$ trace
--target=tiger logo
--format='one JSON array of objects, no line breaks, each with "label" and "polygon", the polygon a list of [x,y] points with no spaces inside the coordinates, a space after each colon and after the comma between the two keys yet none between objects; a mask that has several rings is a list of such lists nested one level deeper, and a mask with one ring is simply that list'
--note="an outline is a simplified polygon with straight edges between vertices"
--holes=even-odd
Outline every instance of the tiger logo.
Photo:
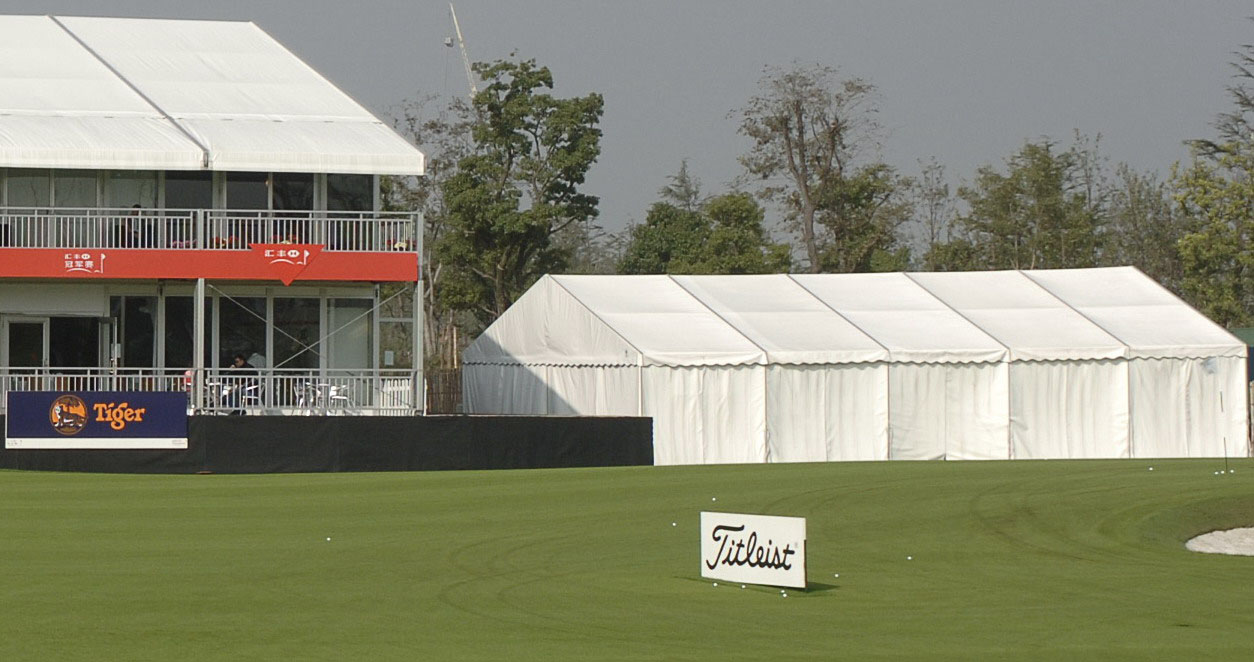
[{"label": "tiger logo", "polygon": [[60,435],[71,436],[77,434],[87,425],[87,410],[84,401],[80,398],[70,393],[59,397],[54,401],[49,411],[50,424]]}]

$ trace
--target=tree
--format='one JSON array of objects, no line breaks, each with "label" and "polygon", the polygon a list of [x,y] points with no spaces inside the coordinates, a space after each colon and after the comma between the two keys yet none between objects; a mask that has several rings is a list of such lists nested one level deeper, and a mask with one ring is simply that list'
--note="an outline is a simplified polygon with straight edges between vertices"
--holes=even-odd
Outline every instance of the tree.
[{"label": "tree", "polygon": [[597,198],[579,191],[587,172],[599,156],[601,131],[596,127],[603,112],[603,98],[598,94],[562,99],[543,91],[554,87],[550,70],[527,60],[475,64],[473,69],[486,84],[471,102],[476,116],[472,131],[473,151],[458,161],[457,170],[440,188],[448,213],[448,227],[433,247],[445,270],[440,300],[451,309],[470,312],[481,327],[489,324],[543,274],[564,269],[571,250],[554,239],[577,226],[587,224],[597,215]]},{"label": "tree", "polygon": [[795,65],[787,70],[768,67],[759,82],[760,91],[739,112],[739,132],[754,142],[749,152],[739,158],[748,175],[764,182],[759,195],[782,206],[786,221],[798,234],[809,271],[851,271],[869,268],[875,256],[894,249],[896,227],[905,219],[899,197],[906,182],[884,164],[866,158],[875,145],[879,127],[874,120],[874,85],[858,78],[840,80],[832,67]]},{"label": "tree", "polygon": [[1167,186],[1154,175],[1139,173],[1125,164],[1119,164],[1115,171],[1115,182],[1108,191],[1105,231],[1103,235],[1101,264],[1109,266],[1133,265],[1162,285],[1180,294],[1183,269],[1177,242],[1185,233],[1184,217],[1175,205]]},{"label": "tree", "polygon": [[790,265],[790,251],[787,245],[772,242],[763,226],[764,212],[750,194],[736,192],[711,198],[703,207],[704,215],[710,219],[711,229],[703,263],[703,273],[718,274],[754,274],[787,272]]},{"label": "tree", "polygon": [[701,193],[701,181],[689,175],[687,167],[687,160],[683,159],[678,173],[668,177],[671,183],[663,187],[659,192],[664,201],[690,212],[697,211],[702,205],[705,199]]},{"label": "tree", "polygon": [[[1229,64],[1235,71],[1234,77],[1237,82],[1228,86],[1227,90],[1234,104],[1233,110],[1219,115],[1214,124],[1219,136],[1216,140],[1200,139],[1190,141],[1198,155],[1214,160],[1225,154],[1237,153],[1254,149],[1254,44],[1245,44],[1233,53],[1236,59]],[[1238,165],[1230,162],[1227,167]]]},{"label": "tree", "polygon": [[[444,263],[433,249],[444,236],[448,225],[448,211],[442,195],[442,187],[456,171],[457,162],[471,153],[473,146],[471,132],[474,122],[473,112],[466,101],[458,99],[445,106],[431,110],[437,98],[429,96],[405,102],[393,110],[396,129],[422,150],[426,157],[425,175],[421,177],[385,177],[381,180],[384,209],[403,211],[417,210],[421,213],[424,226],[424,243],[419,265],[422,273],[424,311],[423,320],[423,352],[427,369],[457,369],[460,365],[460,342],[467,335],[459,332],[458,314],[443,303],[441,293],[445,274]],[[403,294],[395,297],[385,291],[384,317],[404,318],[412,316],[412,300]],[[389,349],[407,347],[411,341],[394,324],[381,328],[382,340]],[[392,339],[387,334],[399,334]]]},{"label": "tree", "polygon": [[789,265],[789,247],[771,241],[762,225],[764,214],[761,208],[748,193],[728,193],[708,200],[699,210],[689,211],[669,202],[658,202],[651,207],[644,223],[629,229],[623,258],[619,265],[619,272],[629,274],[742,274],[786,272]]},{"label": "tree", "polygon": [[980,168],[972,185],[959,188],[959,195],[970,209],[957,220],[958,235],[948,243],[934,246],[924,261],[938,269],[1033,269],[1090,267],[1096,264],[1098,257],[1098,235],[1102,220],[1102,211],[1090,164],[1096,159],[1084,142],[1060,152],[1052,141],[1028,142],[1008,160],[1005,175],[989,165]]},{"label": "tree", "polygon": [[1213,158],[1198,154],[1187,170],[1172,172],[1176,191],[1175,198],[1188,218],[1190,229],[1178,242],[1183,271],[1181,288],[1186,299],[1214,321],[1225,326],[1245,326],[1254,322],[1254,183],[1248,174],[1254,171],[1254,155],[1233,145],[1221,145],[1221,149]]}]

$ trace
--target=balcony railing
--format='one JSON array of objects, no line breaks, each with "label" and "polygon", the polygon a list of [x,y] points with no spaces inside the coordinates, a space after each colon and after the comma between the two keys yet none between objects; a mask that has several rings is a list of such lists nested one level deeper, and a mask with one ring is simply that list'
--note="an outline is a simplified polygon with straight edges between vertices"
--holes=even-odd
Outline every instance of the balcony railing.
[{"label": "balcony railing", "polygon": [[110,249],[134,248],[248,250],[251,244],[293,243],[322,244],[329,251],[363,252],[384,251],[418,251],[418,215],[411,212],[268,211],[246,210],[61,208],[0,207],[0,247]]},{"label": "balcony railing", "polygon": [[239,414],[254,415],[412,415],[420,410],[419,374],[411,370],[331,369],[324,370],[284,369],[257,370],[255,374],[244,374],[228,369],[205,369],[201,397],[195,396],[195,371],[181,369],[113,368],[0,368],[0,414],[5,413],[8,391],[151,391],[184,392],[188,393],[189,413],[217,415]]}]

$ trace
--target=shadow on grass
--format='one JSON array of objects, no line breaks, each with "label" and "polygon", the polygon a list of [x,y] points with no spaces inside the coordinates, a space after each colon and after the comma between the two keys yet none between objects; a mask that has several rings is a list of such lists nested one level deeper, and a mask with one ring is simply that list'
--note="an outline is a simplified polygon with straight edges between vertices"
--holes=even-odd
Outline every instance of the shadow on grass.
[{"label": "shadow on grass", "polygon": [[802,596],[812,596],[817,597],[841,587],[837,585],[815,582],[807,582],[807,588],[803,591],[792,588],[746,583],[735,582],[727,580],[716,580],[702,577],[686,576],[674,576],[675,579],[706,584],[715,584],[719,587],[737,588],[742,587],[747,590],[753,590],[759,592],[768,592],[773,593],[781,591],[794,591],[793,595]]}]

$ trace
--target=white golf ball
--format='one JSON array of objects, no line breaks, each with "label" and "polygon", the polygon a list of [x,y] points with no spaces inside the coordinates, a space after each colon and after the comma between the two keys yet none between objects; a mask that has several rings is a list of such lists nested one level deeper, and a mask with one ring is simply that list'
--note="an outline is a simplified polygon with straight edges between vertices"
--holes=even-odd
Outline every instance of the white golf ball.
[{"label": "white golf ball", "polygon": [[676,522],[672,522],[672,527],[678,526]]},{"label": "white golf ball", "polygon": [[711,585],[714,587],[717,587],[719,583],[715,582]]},{"label": "white golf ball", "polygon": [[741,586],[740,584],[740,588],[745,590],[746,586],[742,584]]},{"label": "white golf ball", "polygon": [[912,556],[906,556],[907,560],[912,560]]},{"label": "white golf ball", "polygon": [[331,541],[331,539],[332,538],[328,537],[327,536],[326,541]]},{"label": "white golf ball", "polygon": [[712,497],[712,502],[717,501],[717,498],[716,497]]},{"label": "white golf ball", "polygon": [[782,593],[781,596],[785,598],[788,597],[787,593]]},{"label": "white golf ball", "polygon": [[1155,469],[1152,466],[1147,470],[1152,471]]},{"label": "white golf ball", "polygon": [[840,576],[839,573],[835,573],[833,576],[837,578]]}]

